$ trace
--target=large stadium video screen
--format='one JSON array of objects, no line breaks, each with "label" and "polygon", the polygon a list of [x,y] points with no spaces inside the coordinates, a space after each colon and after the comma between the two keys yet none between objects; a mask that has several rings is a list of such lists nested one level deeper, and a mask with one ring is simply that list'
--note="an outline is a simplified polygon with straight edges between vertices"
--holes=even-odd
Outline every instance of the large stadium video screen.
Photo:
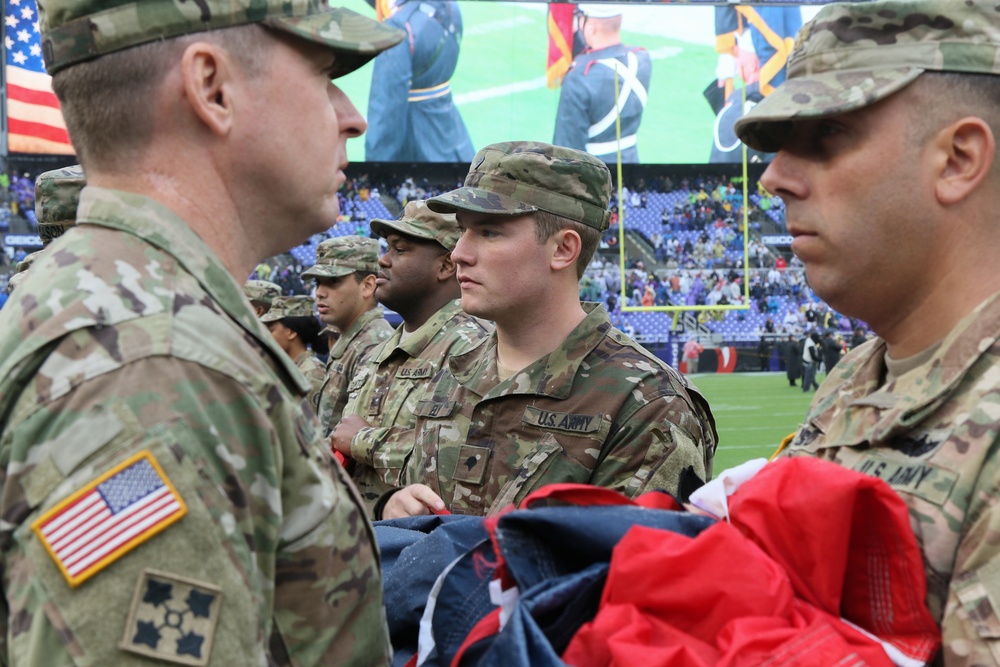
[{"label": "large stadium video screen", "polygon": [[[744,149],[732,132],[732,122],[783,79],[785,62],[799,26],[814,16],[820,6],[624,4],[596,6],[590,14],[602,20],[608,6],[620,11],[620,40],[628,52],[616,66],[607,58],[578,55],[584,41],[580,11],[570,18],[572,35],[559,35],[558,20],[546,3],[536,2],[377,0],[342,0],[338,3],[361,13],[408,25],[406,41],[338,82],[370,123],[365,137],[347,143],[351,162],[468,162],[476,150],[490,143],[512,140],[533,140],[570,145],[598,154],[612,147],[612,163],[620,146],[622,161],[643,164],[741,163]],[[559,79],[558,57],[560,48],[574,60],[576,72]],[[750,161],[766,161],[768,156],[750,154]],[[458,31],[462,39],[448,39]]]}]

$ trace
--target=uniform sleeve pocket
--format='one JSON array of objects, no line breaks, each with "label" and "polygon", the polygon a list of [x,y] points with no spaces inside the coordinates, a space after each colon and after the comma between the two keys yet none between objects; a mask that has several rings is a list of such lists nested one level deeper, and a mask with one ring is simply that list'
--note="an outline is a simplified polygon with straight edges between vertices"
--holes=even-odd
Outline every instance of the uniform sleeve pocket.
[{"label": "uniform sleeve pocket", "polygon": [[985,565],[956,579],[953,586],[962,608],[962,614],[981,639],[992,640],[991,649],[994,659],[1000,662],[1000,638],[1000,616],[998,612],[1000,600],[1000,559],[994,559]]}]

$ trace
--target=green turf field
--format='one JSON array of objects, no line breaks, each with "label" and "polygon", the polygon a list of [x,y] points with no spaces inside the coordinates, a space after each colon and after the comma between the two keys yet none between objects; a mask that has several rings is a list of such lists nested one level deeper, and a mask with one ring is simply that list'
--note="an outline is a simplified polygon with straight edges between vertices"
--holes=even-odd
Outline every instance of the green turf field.
[{"label": "green turf field", "polygon": [[[545,86],[545,69],[548,44],[545,4],[516,4],[501,2],[460,2],[465,30],[460,59],[451,87],[476,149],[490,143],[517,139],[551,141],[559,93]],[[622,30],[623,43],[646,47],[654,61],[649,96],[639,136],[639,152],[643,163],[705,163],[709,159],[714,116],[701,91],[714,78],[717,56],[712,46]],[[363,114],[367,112],[372,64],[337,81]],[[375,11],[363,0],[343,0],[338,3],[371,17]],[[364,161],[364,141],[360,139],[348,142],[350,161]],[[705,20],[710,26],[714,9],[704,7]],[[668,22],[671,10],[663,7],[661,19]]]},{"label": "green turf field", "polygon": [[814,393],[803,393],[800,387],[790,387],[784,372],[774,373],[701,374],[691,377],[692,381],[706,397],[715,416],[719,433],[719,445],[715,457],[714,470],[716,474],[728,468],[753,458],[770,456],[784,437],[795,430],[805,415]]}]

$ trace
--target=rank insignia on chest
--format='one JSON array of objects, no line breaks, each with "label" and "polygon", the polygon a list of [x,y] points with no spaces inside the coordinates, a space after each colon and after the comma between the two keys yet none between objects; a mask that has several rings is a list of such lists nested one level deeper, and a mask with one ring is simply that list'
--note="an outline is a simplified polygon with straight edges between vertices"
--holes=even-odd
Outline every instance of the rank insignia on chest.
[{"label": "rank insignia on chest", "polygon": [[177,664],[199,667],[208,664],[223,597],[222,589],[213,585],[169,573],[148,569],[140,575],[129,611],[119,648],[125,651]]},{"label": "rank insignia on chest", "polygon": [[188,512],[185,503],[150,452],[142,451],[89,483],[53,507],[32,524],[32,528],[72,588],[77,586],[146,541],[181,519]]}]

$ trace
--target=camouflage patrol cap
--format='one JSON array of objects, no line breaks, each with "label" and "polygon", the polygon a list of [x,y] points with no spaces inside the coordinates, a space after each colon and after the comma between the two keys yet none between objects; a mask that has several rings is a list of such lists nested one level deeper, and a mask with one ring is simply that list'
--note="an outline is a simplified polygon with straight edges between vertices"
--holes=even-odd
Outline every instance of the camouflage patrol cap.
[{"label": "camouflage patrol cap", "polygon": [[45,246],[64,233],[67,228],[76,224],[76,214],[80,193],[86,182],[82,167],[76,165],[44,172],[37,179],[35,185],[35,210],[40,238]]},{"label": "camouflage patrol cap", "polygon": [[391,220],[373,219],[370,224],[372,231],[384,238],[394,231],[398,232],[411,237],[435,241],[449,251],[454,249],[460,235],[455,213],[436,213],[430,209],[425,201],[415,200],[407,203],[401,216],[398,220]]},{"label": "camouflage patrol cap", "polygon": [[249,280],[244,283],[243,290],[245,295],[249,301],[264,304],[270,306],[274,299],[282,296],[282,290],[280,286],[270,281],[258,280]]},{"label": "camouflage patrol cap", "polygon": [[400,42],[405,33],[344,8],[332,8],[324,0],[40,0],[38,4],[43,53],[48,73],[53,74],[68,66],[141,44],[211,30],[256,23],[329,47],[337,53],[334,78],[348,73],[362,66],[380,52]]},{"label": "camouflage patrol cap", "polygon": [[428,200],[429,209],[446,214],[458,210],[494,215],[521,216],[541,210],[570,219],[600,230],[608,229],[610,218],[608,207],[611,191],[610,173],[605,163],[592,155],[574,149],[537,142],[518,141],[492,144],[479,151],[473,161],[463,187]]},{"label": "camouflage patrol cap", "polygon": [[1000,13],[994,0],[893,0],[825,6],[798,34],[787,68],[787,79],[735,124],[735,131],[742,141],[752,148],[770,152],[778,150],[786,138],[793,120],[826,117],[856,110],[872,104],[906,87],[926,70],[1000,75]]},{"label": "camouflage patrol cap", "polygon": [[289,317],[315,317],[314,302],[312,297],[300,295],[290,296],[278,297],[273,300],[268,312],[261,316],[260,321],[264,323],[279,321]]},{"label": "camouflage patrol cap", "polygon": [[377,240],[360,236],[344,236],[326,240],[320,243],[316,251],[316,263],[301,275],[302,279],[313,278],[334,278],[357,272],[378,273],[379,245]]}]

